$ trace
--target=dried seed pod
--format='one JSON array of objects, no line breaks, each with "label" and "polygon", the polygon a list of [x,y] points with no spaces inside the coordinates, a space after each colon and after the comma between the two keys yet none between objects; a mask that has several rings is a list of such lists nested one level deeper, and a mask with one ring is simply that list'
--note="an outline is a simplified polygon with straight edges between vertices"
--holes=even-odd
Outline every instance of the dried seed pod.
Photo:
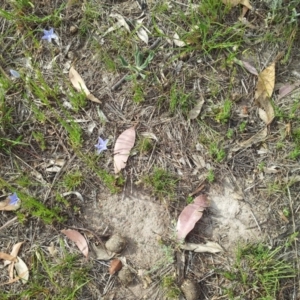
[{"label": "dried seed pod", "polygon": [[105,244],[107,250],[112,252],[119,253],[123,250],[126,245],[126,241],[123,237],[118,234],[115,234],[110,237],[110,238]]},{"label": "dried seed pod", "polygon": [[193,281],[189,279],[185,279],[182,284],[181,287],[182,292],[184,295],[186,300],[197,300],[199,297],[199,287],[197,283],[198,282]]},{"label": "dried seed pod", "polygon": [[119,259],[116,259],[112,260],[110,264],[109,271],[110,275],[112,275],[116,273],[121,270],[122,266],[123,266],[121,261]]},{"label": "dried seed pod", "polygon": [[123,285],[126,287],[127,286],[132,282],[134,277],[133,273],[128,269],[130,268],[125,268],[127,267],[123,268],[122,268],[118,274],[118,277]]}]

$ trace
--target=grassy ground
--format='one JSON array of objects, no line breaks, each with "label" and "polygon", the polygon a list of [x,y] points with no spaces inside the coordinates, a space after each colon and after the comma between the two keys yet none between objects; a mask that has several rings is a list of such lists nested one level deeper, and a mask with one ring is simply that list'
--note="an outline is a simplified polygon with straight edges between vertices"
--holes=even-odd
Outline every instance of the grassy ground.
[{"label": "grassy ground", "polygon": [[[245,245],[236,250],[235,263],[225,264],[201,282],[203,300],[218,297],[225,299],[299,299],[298,243],[300,132],[300,93],[296,90],[285,98],[279,98],[280,87],[293,84],[299,85],[300,70],[299,43],[299,20],[300,6],[298,1],[251,1],[253,8],[241,20],[242,5],[232,7],[217,0],[189,1],[149,1],[143,11],[136,1],[108,1],[4,0],[0,10],[0,189],[3,196],[15,192],[22,201],[22,207],[16,212],[1,212],[0,224],[1,249],[9,251],[11,245],[21,240],[26,240],[21,254],[30,267],[30,283],[5,285],[0,292],[1,299],[99,299],[109,279],[104,266],[83,260],[76,250],[67,248],[63,239],[59,238],[59,230],[68,226],[89,228],[88,222],[81,216],[85,204],[75,194],[64,196],[66,192],[79,192],[84,198],[93,199],[98,192],[121,193],[128,182],[133,182],[158,198],[170,211],[174,219],[191,198],[191,193],[203,182],[206,193],[214,185],[222,185],[223,178],[230,177],[243,184],[245,198],[255,206],[258,199],[270,208],[266,226],[262,228],[267,237],[263,245]],[[282,51],[282,55],[276,66],[276,84],[272,102],[275,113],[275,120],[267,126],[268,134],[264,140],[234,152],[230,151],[240,142],[247,140],[266,126],[258,115],[254,99],[257,77],[238,64],[239,60],[250,62],[259,72],[275,60]],[[137,139],[126,169],[117,177],[113,171],[113,146],[118,134],[137,123]],[[77,70],[90,90],[103,104],[94,103],[73,88],[67,73],[72,64]],[[167,297],[177,299],[179,282],[170,272],[159,279]],[[107,151],[97,155],[94,147],[99,136],[109,140]],[[57,245],[58,255],[54,258],[49,255],[46,248],[54,237],[60,241]],[[42,40],[43,30],[52,28],[58,40]],[[130,30],[117,26],[116,14],[124,16]],[[198,166],[195,156],[205,159],[205,166]],[[1,227],[17,215],[17,221],[2,229]],[[21,77],[16,78],[9,73],[11,69],[17,71]],[[150,39],[147,44],[137,36],[142,34]],[[198,104],[202,111],[192,118]],[[0,281],[5,283],[8,279],[2,273]],[[261,270],[260,261],[267,263],[265,269]],[[194,272],[186,275],[200,280]],[[208,264],[205,275],[213,266]]]}]

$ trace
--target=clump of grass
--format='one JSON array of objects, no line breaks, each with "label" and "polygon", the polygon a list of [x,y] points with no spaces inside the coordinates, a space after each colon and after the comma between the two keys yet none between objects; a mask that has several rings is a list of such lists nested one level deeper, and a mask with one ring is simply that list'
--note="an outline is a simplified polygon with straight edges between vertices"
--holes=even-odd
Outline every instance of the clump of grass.
[{"label": "clump of grass", "polygon": [[25,288],[20,292],[15,293],[12,291],[10,292],[0,291],[0,299],[32,299],[59,300],[63,299],[70,300],[82,298],[82,289],[90,280],[88,272],[89,272],[89,268],[86,264],[82,265],[81,261],[78,257],[78,255],[71,254],[64,250],[62,242],[61,243],[61,247],[63,248],[63,252],[54,259],[50,256],[45,254],[41,248],[36,249],[31,258],[30,280],[27,283]]},{"label": "clump of grass", "polygon": [[179,295],[181,294],[181,290],[180,289],[176,284],[174,276],[170,275],[167,275],[163,277],[162,278],[161,284],[164,291],[165,295],[167,299],[178,299]]},{"label": "clump of grass", "polygon": [[76,171],[65,174],[62,180],[62,185],[66,187],[68,190],[72,190],[77,187],[82,183],[84,179],[82,173],[78,170],[76,170]]},{"label": "clump of grass", "polygon": [[268,299],[276,299],[278,293],[280,289],[281,281],[284,279],[295,277],[295,272],[289,263],[281,259],[279,255],[282,249],[282,246],[272,250],[262,243],[258,244],[247,245],[243,247],[239,247],[236,254],[236,261],[232,269],[221,273],[225,278],[232,282],[231,287],[226,289],[225,292],[230,299],[237,299],[237,297],[265,300]]},{"label": "clump of grass", "polygon": [[174,197],[175,193],[176,185],[178,181],[178,179],[172,174],[171,174],[167,171],[161,168],[154,168],[153,172],[149,175],[148,175],[143,178],[143,182],[152,189],[154,194],[160,198],[168,197],[166,198],[171,199]]},{"label": "clump of grass", "polygon": [[224,124],[225,122],[226,124],[229,120],[231,115],[232,101],[231,101],[228,99],[226,99],[223,104],[223,106],[219,108],[219,112],[217,114],[215,118],[216,120],[217,121]]},{"label": "clump of grass", "polygon": [[209,152],[213,159],[215,159],[216,162],[222,162],[226,156],[225,150],[221,148],[219,148],[216,142],[212,142],[209,147]]},{"label": "clump of grass", "polygon": [[150,152],[153,148],[153,144],[151,139],[147,137],[143,137],[138,141],[137,146],[137,148],[140,153],[145,153]]}]

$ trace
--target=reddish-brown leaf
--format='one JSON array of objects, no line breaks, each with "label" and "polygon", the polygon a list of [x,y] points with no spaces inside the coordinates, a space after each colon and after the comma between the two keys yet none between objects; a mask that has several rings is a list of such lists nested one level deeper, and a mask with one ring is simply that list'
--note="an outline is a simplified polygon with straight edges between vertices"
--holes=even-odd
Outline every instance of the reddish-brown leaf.
[{"label": "reddish-brown leaf", "polygon": [[61,230],[62,233],[66,235],[69,239],[76,243],[76,244],[79,249],[83,254],[86,257],[88,257],[88,247],[87,242],[83,235],[77,231],[75,230],[68,229],[66,230]]},{"label": "reddish-brown leaf", "polygon": [[126,165],[131,150],[134,145],[136,136],[135,127],[135,126],[132,127],[126,130],[117,138],[114,149],[114,169],[115,173],[119,173]]},{"label": "reddish-brown leaf", "polygon": [[121,261],[119,259],[115,259],[111,261],[109,269],[109,273],[112,275],[121,270],[122,266],[123,266]]},{"label": "reddish-brown leaf", "polygon": [[189,232],[193,229],[197,221],[202,217],[203,213],[203,212],[209,205],[206,195],[200,195],[194,199],[193,203],[190,204],[185,207],[179,216],[176,228],[177,230],[177,238],[180,239],[185,239],[185,238]]}]

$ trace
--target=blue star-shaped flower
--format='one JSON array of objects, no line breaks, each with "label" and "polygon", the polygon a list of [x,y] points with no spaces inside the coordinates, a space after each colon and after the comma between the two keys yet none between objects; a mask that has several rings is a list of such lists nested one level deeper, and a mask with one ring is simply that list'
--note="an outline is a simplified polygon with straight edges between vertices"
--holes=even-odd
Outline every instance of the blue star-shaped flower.
[{"label": "blue star-shaped flower", "polygon": [[95,146],[97,150],[97,154],[99,154],[103,151],[108,149],[107,148],[108,139],[106,140],[102,140],[100,136],[98,139],[98,143]]},{"label": "blue star-shaped flower", "polygon": [[10,201],[8,205],[13,205],[11,206],[16,205],[17,205],[19,200],[19,199],[16,193],[13,194],[9,196],[8,197],[8,198]]},{"label": "blue star-shaped flower", "polygon": [[52,28],[49,29],[51,30],[43,30],[44,34],[44,36],[42,36],[42,39],[47,40],[49,42],[51,42],[53,38],[54,39],[58,39],[58,36],[54,33],[54,29]]}]

